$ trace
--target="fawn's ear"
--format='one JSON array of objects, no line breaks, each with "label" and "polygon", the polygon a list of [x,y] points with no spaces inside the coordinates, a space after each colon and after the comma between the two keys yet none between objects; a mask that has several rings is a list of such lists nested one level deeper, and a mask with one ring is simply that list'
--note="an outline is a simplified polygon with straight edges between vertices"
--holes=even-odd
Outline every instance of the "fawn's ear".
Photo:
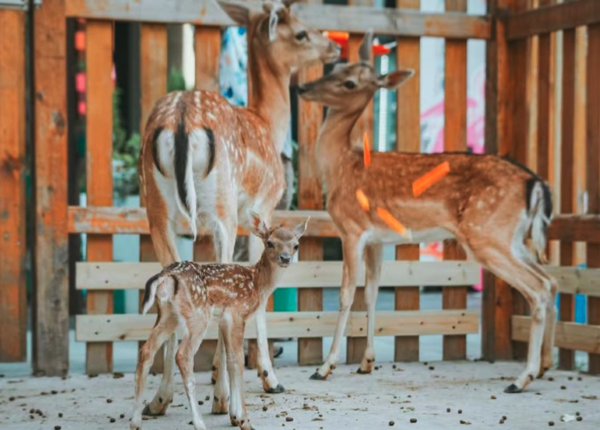
[{"label": "fawn's ear", "polygon": [[393,89],[397,88],[414,75],[414,70],[410,69],[404,69],[402,70],[397,70],[381,76],[377,80],[378,86],[382,88]]},{"label": "fawn's ear", "polygon": [[294,233],[295,235],[298,239],[304,235],[307,229],[308,223],[310,219],[310,217],[308,217],[304,222],[297,225],[294,229]]},{"label": "fawn's ear", "polygon": [[228,16],[240,26],[247,26],[249,22],[250,14],[248,7],[240,2],[218,0],[218,3],[222,9],[226,12]]},{"label": "fawn's ear", "polygon": [[269,229],[266,224],[258,214],[252,211],[248,211],[248,216],[249,216],[252,233],[264,240],[267,240],[269,235]]}]

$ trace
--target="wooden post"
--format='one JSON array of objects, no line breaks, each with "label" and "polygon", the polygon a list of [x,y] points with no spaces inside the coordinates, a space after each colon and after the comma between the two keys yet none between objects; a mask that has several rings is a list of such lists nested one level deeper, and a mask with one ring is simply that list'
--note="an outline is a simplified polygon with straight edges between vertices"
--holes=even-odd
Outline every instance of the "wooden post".
[{"label": "wooden post", "polygon": [[[562,127],[561,150],[561,173],[560,214],[576,213],[576,196],[574,180],[575,151],[574,147],[575,135],[575,101],[576,93],[575,82],[576,48],[576,29],[563,30],[563,38],[562,59],[563,63],[562,78]],[[560,304],[559,315],[561,321],[574,321],[574,295],[560,293]],[[574,243],[562,241],[560,245],[560,266],[574,266]],[[575,351],[561,348],[559,352],[559,368],[566,370],[573,370],[575,362]]]},{"label": "wooden post", "polygon": [[67,166],[66,64],[66,25],[64,0],[50,0],[34,12],[34,45],[35,153],[35,238],[34,242],[35,280],[33,307],[33,371],[35,375],[62,376],[68,373],[69,332],[68,289]]},{"label": "wooden post", "polygon": [[[323,119],[323,107],[316,103],[307,102],[299,97],[298,102],[299,119],[298,136],[298,203],[299,209],[323,210],[323,192],[319,180],[315,157],[317,135]],[[298,338],[298,364],[303,365],[319,364],[323,361],[322,352],[323,347],[322,338]],[[320,288],[298,289],[298,311],[323,311],[323,290]],[[302,238],[299,253],[300,260],[318,261],[323,259],[323,239],[312,237]],[[323,73],[323,68],[320,64],[299,70],[299,84],[319,78]],[[321,0],[312,0],[311,3],[321,3]]]},{"label": "wooden post", "polygon": [[[396,148],[398,151],[421,152],[420,105],[420,38],[416,37],[397,38],[397,69],[414,69],[415,75],[397,90],[397,144]],[[397,336],[395,340],[395,361],[419,361],[419,336]],[[420,310],[420,286],[395,288],[395,310]],[[419,260],[420,256],[419,245],[404,245],[396,247],[396,260]],[[397,0],[397,8],[420,9],[420,0]]]},{"label": "wooden post", "polygon": [[[455,40],[447,39],[445,47],[445,112],[444,151],[467,151],[467,40]],[[443,360],[459,360],[466,359],[466,335],[446,335],[443,339]],[[467,309],[467,286],[463,287],[443,287],[443,309]],[[446,241],[443,250],[445,260],[466,260],[466,254],[460,245],[455,241]],[[467,0],[446,0],[446,11],[467,12]]]},{"label": "wooden post", "polygon": [[[219,91],[219,67],[221,40],[221,31],[218,27],[199,26],[195,26],[195,55],[196,89],[210,91]],[[195,357],[195,363],[194,367],[196,371],[206,371],[211,369],[214,355],[216,350],[217,341],[213,340],[204,340],[198,352]],[[194,261],[212,262],[216,261],[212,236],[199,237],[194,244]]]},{"label": "wooden post", "polygon": [[[353,129],[351,133],[351,141],[357,149],[362,150],[363,144],[363,134],[366,132],[371,143],[373,143],[373,103],[371,101]],[[367,337],[347,337],[347,363],[360,363],[366,349],[367,341]],[[359,47],[365,35],[359,34],[351,34],[348,43],[348,62],[353,63],[359,62]],[[366,311],[367,309],[364,293],[364,288],[356,288],[355,295],[351,311]],[[373,0],[349,0],[348,4],[355,6],[373,6]],[[363,264],[362,260],[359,264]]]},{"label": "wooden post", "polygon": [[[114,86],[112,79],[113,61],[113,22],[91,20],[87,22],[86,47],[87,104],[86,127],[87,159],[86,169],[87,189],[87,202],[89,206],[113,206],[112,161],[112,98]],[[113,371],[113,343],[88,343],[86,345],[86,373],[91,374],[108,373]],[[87,261],[109,262],[113,260],[113,243],[111,235],[89,235],[87,239]],[[113,291],[89,291],[87,295],[87,314],[113,314]]]},{"label": "wooden post", "polygon": [[[495,19],[495,38],[488,40],[486,58],[486,152],[508,155],[522,163],[526,158],[526,146],[528,127],[528,117],[527,102],[524,96],[527,92],[527,84],[526,80],[527,70],[528,41],[524,39],[508,43],[505,38],[505,28],[504,21],[497,18],[500,12],[517,12],[525,7],[526,3],[519,0],[491,0],[489,4],[489,11]],[[511,339],[511,317],[513,313],[514,296],[510,286],[502,280],[487,272],[484,277],[484,294],[482,306],[482,334],[483,355],[487,360],[513,359],[513,343]]]},{"label": "wooden post", "polygon": [[[589,199],[589,213],[600,213],[600,82],[598,78],[600,74],[600,24],[588,25],[587,89],[587,119],[586,123],[587,149],[586,159],[587,163],[587,188]],[[600,325],[600,297],[588,297],[588,325]],[[587,262],[588,268],[600,268],[600,243],[587,243]],[[589,374],[600,374],[600,354],[589,353]]]},{"label": "wooden post", "polygon": [[[148,119],[153,108],[158,99],[166,94],[167,84],[167,29],[165,24],[142,24],[140,36],[140,76],[141,98],[141,131],[142,135]],[[140,262],[157,261],[151,238],[147,236],[140,236]],[[157,373],[162,371],[164,357],[163,348],[157,354],[151,371]],[[145,199],[141,196],[141,206],[145,206]],[[144,293],[140,292],[140,304]]]},{"label": "wooden post", "polygon": [[27,359],[27,305],[25,267],[26,249],[25,224],[25,173],[26,169],[25,150],[25,135],[26,131],[25,114],[25,33],[25,12],[16,10],[0,10],[0,89],[0,323],[0,362],[8,362],[23,361]]}]

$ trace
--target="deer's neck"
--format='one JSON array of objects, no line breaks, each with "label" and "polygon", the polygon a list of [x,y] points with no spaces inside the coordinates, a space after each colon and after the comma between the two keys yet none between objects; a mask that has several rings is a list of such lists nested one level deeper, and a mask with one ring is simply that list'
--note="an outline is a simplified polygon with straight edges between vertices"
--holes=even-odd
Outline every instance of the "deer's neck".
[{"label": "deer's neck", "polygon": [[249,53],[249,64],[250,90],[249,108],[259,115],[269,126],[272,141],[278,153],[282,151],[283,145],[288,132],[290,120],[290,104],[289,87],[291,75],[291,71],[281,67],[277,68],[269,59],[267,55],[262,53],[259,44],[255,43]]},{"label": "deer's neck", "polygon": [[270,296],[276,287],[283,273],[283,268],[267,259],[264,253],[255,266],[254,271],[254,286],[260,290],[260,299],[261,303],[266,301]]},{"label": "deer's neck", "polygon": [[351,132],[360,117],[362,113],[362,109],[355,112],[345,112],[331,108],[327,112],[326,118],[319,132],[316,151],[317,153],[317,161],[322,180],[327,185],[334,179],[339,167],[347,162],[347,158],[356,155],[352,149]]}]

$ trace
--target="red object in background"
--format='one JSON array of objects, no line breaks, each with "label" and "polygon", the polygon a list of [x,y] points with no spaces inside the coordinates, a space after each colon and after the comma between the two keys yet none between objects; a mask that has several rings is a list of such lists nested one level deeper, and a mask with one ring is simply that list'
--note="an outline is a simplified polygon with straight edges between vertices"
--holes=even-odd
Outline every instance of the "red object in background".
[{"label": "red object in background", "polygon": [[[343,49],[340,56],[341,59],[347,59],[348,49],[348,42],[350,35],[348,32],[334,31],[325,32],[326,37],[335,42]],[[384,45],[373,45],[372,50],[373,56],[377,56],[386,55],[390,53],[391,49]]]},{"label": "red object in background", "polygon": [[85,36],[86,36],[85,32],[81,30],[79,30],[75,32],[74,42],[75,48],[75,49],[79,51],[84,51],[86,46],[86,40]]}]

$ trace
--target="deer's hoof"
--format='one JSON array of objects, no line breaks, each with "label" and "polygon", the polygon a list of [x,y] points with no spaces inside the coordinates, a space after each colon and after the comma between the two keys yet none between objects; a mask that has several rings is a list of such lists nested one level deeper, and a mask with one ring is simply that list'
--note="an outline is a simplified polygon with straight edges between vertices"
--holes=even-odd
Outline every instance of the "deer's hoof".
[{"label": "deer's hoof", "polygon": [[366,375],[366,374],[370,374],[371,372],[371,370],[363,370],[359,367],[357,370],[357,374]]},{"label": "deer's hoof", "polygon": [[323,376],[317,371],[312,375],[310,376],[310,380],[314,380],[323,381],[327,378],[324,376]]},{"label": "deer's hoof", "polygon": [[513,383],[506,388],[505,388],[504,392],[510,394],[522,393],[522,389],[517,386],[517,385]]},{"label": "deer's hoof", "polygon": [[151,416],[155,417],[157,416],[161,416],[165,415],[166,411],[165,410],[161,410],[157,412],[153,412],[148,404],[143,408],[142,415],[147,416]]},{"label": "deer's hoof", "polygon": [[211,413],[214,415],[224,415],[229,413],[229,399],[219,399],[219,398],[215,396],[213,402]]},{"label": "deer's hoof", "polygon": [[279,394],[285,392],[285,388],[280,384],[279,384],[274,388],[269,388],[264,391],[269,394]]}]

